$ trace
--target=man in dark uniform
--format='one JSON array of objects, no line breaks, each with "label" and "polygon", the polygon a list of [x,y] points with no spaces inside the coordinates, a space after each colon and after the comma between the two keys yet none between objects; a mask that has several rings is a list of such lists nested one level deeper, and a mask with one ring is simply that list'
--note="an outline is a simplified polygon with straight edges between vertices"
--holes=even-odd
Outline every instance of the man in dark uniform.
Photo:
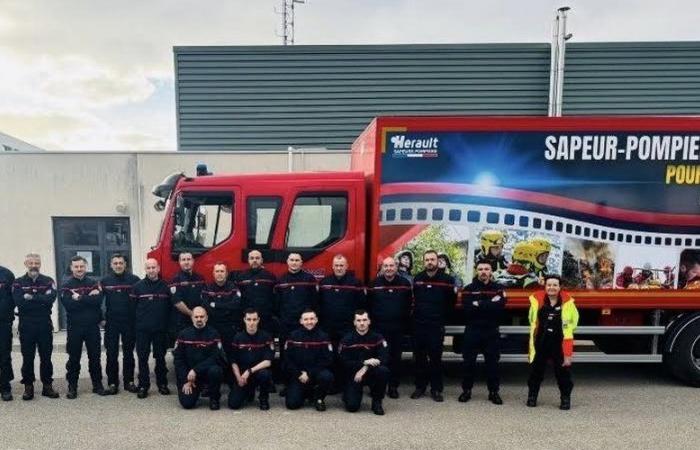
[{"label": "man in dark uniform", "polygon": [[11,358],[12,346],[12,325],[14,321],[14,316],[15,305],[12,295],[12,286],[15,280],[15,276],[11,271],[0,265],[0,397],[4,401],[9,401],[13,400],[10,382],[14,379],[14,375]]},{"label": "man in dark uniform", "polygon": [[291,332],[284,344],[285,350],[285,368],[288,378],[288,387],[285,401],[287,409],[297,409],[302,408],[305,398],[312,396],[316,410],[320,412],[326,410],[325,397],[332,386],[334,378],[330,370],[333,359],[333,349],[328,335],[317,327],[318,321],[316,313],[311,309],[306,309],[301,313],[299,322],[302,326]]},{"label": "man in dark uniform", "polygon": [[340,339],[353,329],[352,325],[354,310],[363,309],[366,305],[365,291],[360,281],[353,275],[348,272],[348,262],[344,255],[336,255],[333,260],[333,274],[322,279],[319,284],[319,319],[321,328],[329,335],[335,352],[333,370],[338,387],[341,382],[343,366],[338,358],[337,352]]},{"label": "man in dark uniform", "polygon": [[40,357],[40,378],[43,384],[42,395],[51,398],[58,398],[59,394],[52,388],[53,366],[51,360],[52,351],[53,329],[51,318],[52,307],[57,295],[55,282],[51,278],[40,273],[41,263],[40,256],[34,252],[26,255],[24,264],[27,270],[25,275],[16,279],[13,285],[13,299],[18,308],[20,345],[23,359],[21,371],[22,379],[25,389],[22,400],[33,400],[35,375],[34,370],[34,360],[37,349]]},{"label": "man in dark uniform", "polygon": [[[275,309],[280,323],[279,337],[280,347],[280,362],[285,360],[284,354],[285,348],[284,344],[287,340],[291,332],[299,328],[301,313],[307,309],[316,310],[318,303],[318,284],[315,277],[302,269],[303,260],[299,253],[290,253],[287,259],[288,271],[280,279],[275,289],[276,295],[276,305]],[[281,391],[280,395],[285,394]]]},{"label": "man in dark uniform", "polygon": [[173,354],[177,381],[179,401],[183,408],[190,409],[195,407],[203,387],[207,386],[209,394],[209,405],[211,410],[218,410],[220,406],[220,387],[223,375],[223,369],[219,363],[220,359],[221,341],[216,330],[207,325],[208,316],[204,307],[195,307],[192,312],[192,326],[182,330],[178,336]]},{"label": "man in dark uniform", "polygon": [[106,395],[102,382],[101,353],[101,344],[99,324],[102,319],[102,312],[101,308],[103,297],[97,280],[87,276],[87,260],[81,256],[73,256],[70,261],[70,268],[72,275],[63,283],[60,300],[67,314],[67,345],[68,361],[66,365],[66,377],[68,384],[68,391],[65,398],[72,399],[77,398],[77,388],[80,371],[83,343],[87,351],[90,377],[92,382],[92,392],[101,395]]},{"label": "man in dark uniform", "polygon": [[220,337],[223,348],[229,348],[232,341],[236,333],[241,330],[243,309],[241,295],[234,282],[228,279],[228,273],[227,266],[223,263],[219,262],[214,265],[213,272],[214,281],[206,285],[203,289],[201,295],[203,305],[207,312],[208,318],[208,325],[216,330]]},{"label": "man in dark uniform", "polygon": [[136,393],[138,389],[134,383],[134,377],[135,361],[134,357],[135,341],[135,332],[134,328],[135,316],[135,302],[130,296],[133,285],[140,281],[138,277],[127,271],[126,257],[116,252],[110,259],[111,274],[104,277],[100,282],[100,286],[105,298],[106,318],[104,341],[106,352],[106,371],[108,382],[107,395],[113,395],[118,393],[119,381],[119,343],[121,338],[123,365],[123,381],[124,389],[132,393]]},{"label": "man in dark uniform", "polygon": [[445,401],[442,394],[443,388],[442,357],[444,336],[444,329],[447,317],[453,311],[456,295],[454,278],[443,271],[439,270],[437,265],[438,255],[434,250],[429,250],[424,253],[424,270],[415,276],[413,285],[414,301],[413,321],[414,325],[415,384],[416,388],[410,398],[415,399],[423,396],[429,383],[431,390],[431,397],[438,402]]},{"label": "man in dark uniform", "polygon": [[261,252],[257,250],[251,250],[248,255],[249,268],[236,274],[236,283],[240,290],[245,308],[254,308],[259,312],[260,318],[260,328],[275,336],[278,330],[274,319],[275,301],[275,296],[274,291],[277,281],[274,275],[263,268],[263,260]]},{"label": "man in dark uniform", "polygon": [[398,388],[400,381],[401,371],[402,344],[404,332],[409,322],[412,299],[412,289],[410,281],[397,274],[397,265],[395,259],[390,256],[383,260],[381,273],[370,285],[368,289],[368,306],[372,319],[372,328],[385,338],[389,346],[389,359],[388,366],[391,371],[388,390],[388,397],[393,398],[399,398]]},{"label": "man in dark uniform", "polygon": [[160,277],[160,268],[157,260],[151,258],[146,261],[145,266],[146,277],[133,286],[131,295],[136,303],[135,310],[135,336],[139,370],[139,383],[137,397],[143,399],[147,397],[150,386],[149,356],[152,348],[155,361],[155,373],[158,390],[161,395],[169,395],[170,391],[167,385],[167,371],[165,359],[167,340],[167,332],[171,306],[170,290],[168,286]]},{"label": "man in dark uniform", "polygon": [[270,369],[274,355],[274,342],[271,334],[259,328],[260,318],[259,313],[254,308],[248,308],[244,313],[245,330],[237,333],[228,352],[228,357],[235,379],[228,397],[228,404],[231,409],[240,409],[251,394],[254,395],[255,389],[259,387],[259,409],[264,410],[269,410],[269,395],[272,383],[272,375]]},{"label": "man in dark uniform", "polygon": [[375,415],[384,415],[382,403],[390,373],[387,364],[389,356],[387,341],[380,334],[370,330],[371,321],[366,310],[357,310],[354,314],[354,330],[344,336],[339,345],[339,354],[345,370],[346,378],[346,383],[343,396],[343,400],[347,411],[352,412],[358,411],[361,405],[364,385],[369,386],[372,400],[371,408]]},{"label": "man in dark uniform", "polygon": [[460,402],[470,401],[477,356],[479,352],[483,353],[486,367],[489,399],[494,404],[499,405],[503,403],[499,393],[499,386],[498,361],[500,356],[499,347],[499,325],[506,302],[505,293],[503,287],[492,280],[492,265],[487,261],[483,261],[477,264],[477,278],[471,283],[462,289],[462,299],[465,316],[465,327],[463,343],[463,349],[464,367],[462,385],[463,392],[459,397]]},{"label": "man in dark uniform", "polygon": [[176,334],[183,329],[191,326],[191,316],[193,308],[201,305],[201,291],[205,284],[204,279],[198,274],[193,271],[194,265],[194,259],[192,253],[186,252],[179,253],[178,259],[180,270],[171,281],[169,285],[170,289],[172,303],[175,309],[174,313],[176,318],[174,326]]}]

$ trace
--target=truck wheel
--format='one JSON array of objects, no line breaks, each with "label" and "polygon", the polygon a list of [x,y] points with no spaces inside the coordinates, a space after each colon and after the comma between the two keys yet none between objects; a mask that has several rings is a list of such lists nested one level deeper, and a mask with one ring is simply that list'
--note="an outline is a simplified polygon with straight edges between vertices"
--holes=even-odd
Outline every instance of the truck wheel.
[{"label": "truck wheel", "polygon": [[681,332],[677,337],[672,351],[666,359],[670,371],[678,378],[692,386],[700,387],[700,320],[696,320],[684,329]]}]

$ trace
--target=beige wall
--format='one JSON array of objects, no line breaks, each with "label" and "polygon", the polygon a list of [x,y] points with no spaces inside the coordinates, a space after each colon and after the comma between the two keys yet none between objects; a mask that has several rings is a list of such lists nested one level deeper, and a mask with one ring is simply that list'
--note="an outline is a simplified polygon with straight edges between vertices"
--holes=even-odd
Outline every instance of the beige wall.
[{"label": "beige wall", "polygon": [[[174,171],[194,174],[197,162],[203,162],[215,173],[286,172],[288,168],[288,155],[284,153],[211,153],[161,152],[143,153],[114,153],[110,152],[80,153],[47,152],[43,153],[12,153],[0,154],[0,191],[3,197],[0,203],[0,264],[9,268],[17,275],[23,273],[23,257],[29,250],[42,254],[43,273],[56,278],[52,217],[130,217],[133,258],[135,262],[155,243],[163,214],[154,210],[155,197],[151,194],[152,187]],[[349,169],[349,154],[344,152],[329,152],[320,154],[294,154],[293,159],[293,171],[344,170]],[[141,265],[134,263],[134,273],[142,275]],[[123,211],[118,205],[127,207]]]}]

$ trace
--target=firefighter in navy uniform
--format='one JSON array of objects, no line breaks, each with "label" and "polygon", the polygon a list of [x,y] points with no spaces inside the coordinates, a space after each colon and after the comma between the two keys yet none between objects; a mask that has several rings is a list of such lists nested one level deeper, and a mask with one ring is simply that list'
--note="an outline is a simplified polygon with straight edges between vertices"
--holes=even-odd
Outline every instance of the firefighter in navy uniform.
[{"label": "firefighter in navy uniform", "polygon": [[119,385],[119,343],[121,338],[122,356],[123,364],[122,368],[124,389],[132,393],[137,393],[137,388],[134,382],[135,358],[134,360],[135,338],[134,322],[135,318],[135,302],[130,296],[132,287],[141,279],[127,271],[127,265],[125,256],[118,253],[110,257],[110,265],[112,273],[104,277],[99,283],[105,299],[106,317],[104,340],[104,344],[106,351],[106,371],[108,383],[107,395],[113,395],[118,393]]},{"label": "firefighter in navy uniform", "polygon": [[229,360],[235,379],[230,391],[228,399],[228,404],[231,409],[240,409],[248,398],[255,393],[257,387],[259,390],[259,409],[264,410],[269,410],[269,395],[272,385],[272,374],[270,370],[274,356],[274,342],[271,334],[259,328],[260,318],[259,313],[253,308],[247,308],[244,313],[245,330],[237,333],[230,347],[227,351]]},{"label": "firefighter in navy uniform", "polygon": [[232,341],[236,333],[242,330],[243,303],[240,292],[235,283],[228,278],[228,270],[226,264],[219,262],[214,265],[213,272],[214,281],[206,285],[203,289],[201,294],[202,304],[207,311],[208,319],[208,326],[212,327],[219,333],[222,343],[222,348],[227,348]]},{"label": "firefighter in navy uniform", "polygon": [[194,408],[204,387],[207,387],[209,395],[209,405],[211,410],[218,410],[220,406],[220,387],[223,376],[223,369],[219,363],[220,359],[221,342],[218,332],[207,324],[208,318],[206,310],[202,307],[195,307],[192,311],[192,326],[181,331],[176,341],[176,346],[173,351],[174,363],[176,373],[179,402],[183,408],[188,409]]},{"label": "firefighter in navy uniform", "polygon": [[318,317],[313,309],[306,309],[301,313],[299,322],[301,326],[290,333],[289,338],[284,342],[285,352],[284,367],[289,380],[285,402],[288,409],[298,409],[303,406],[305,398],[312,398],[317,411],[326,411],[325,397],[333,385],[334,377],[330,370],[333,360],[333,347],[327,334],[318,328]]},{"label": "firefighter in navy uniform", "polygon": [[179,253],[178,260],[180,270],[169,283],[172,303],[174,307],[174,327],[175,335],[185,328],[191,326],[191,319],[192,309],[197,306],[201,306],[201,291],[205,284],[204,279],[198,274],[193,271],[194,265],[194,259],[192,253],[186,252]]},{"label": "firefighter in navy uniform", "polygon": [[99,324],[102,319],[102,304],[103,296],[96,279],[86,276],[87,268],[87,260],[81,256],[71,257],[70,268],[72,275],[62,286],[60,300],[66,311],[67,317],[67,340],[66,345],[68,356],[68,361],[66,365],[66,377],[68,384],[68,391],[65,398],[72,399],[77,397],[77,388],[80,371],[80,362],[84,342],[87,352],[90,378],[92,382],[92,392],[101,395],[106,395],[102,381],[101,354],[101,344]]},{"label": "firefighter in navy uniform", "polygon": [[389,381],[388,394],[390,398],[399,398],[398,387],[400,382],[401,368],[402,345],[405,328],[409,322],[412,299],[412,287],[410,281],[397,274],[397,265],[395,259],[391,257],[383,259],[381,274],[368,286],[368,306],[372,319],[372,328],[385,338],[389,346],[389,359],[388,366],[391,372]]},{"label": "firefighter in navy uniform", "polygon": [[171,308],[170,287],[159,277],[160,269],[157,260],[151,258],[146,261],[145,268],[146,277],[133,286],[131,295],[135,302],[135,337],[139,371],[138,378],[139,382],[137,397],[143,399],[147,397],[150,386],[149,356],[152,348],[155,363],[155,373],[158,390],[161,395],[169,395],[170,391],[167,385],[167,369],[165,360],[167,341],[167,333]]},{"label": "firefighter in navy uniform", "polygon": [[438,269],[437,263],[438,255],[434,250],[429,250],[424,253],[424,270],[415,276],[413,285],[414,297],[413,323],[414,327],[415,391],[410,395],[412,399],[420,398],[425,394],[426,388],[430,383],[431,396],[435,401],[440,402],[445,401],[442,394],[443,388],[442,357],[444,336],[446,320],[454,307],[456,296],[454,278]]},{"label": "firefighter in navy uniform", "polygon": [[319,283],[319,319],[321,328],[329,335],[335,352],[333,370],[336,380],[336,388],[340,388],[342,377],[342,365],[337,355],[339,340],[352,330],[353,312],[366,307],[366,297],[364,288],[359,280],[348,272],[348,261],[343,255],[336,255],[333,260],[333,274],[323,278]]},{"label": "firefighter in navy uniform", "polygon": [[14,375],[11,358],[12,346],[12,325],[14,321],[14,316],[15,305],[12,295],[12,287],[15,280],[15,276],[11,271],[0,265],[0,397],[4,401],[10,401],[13,399],[10,382],[14,379]]},{"label": "firefighter in navy uniform", "polygon": [[263,260],[261,252],[257,250],[251,250],[248,255],[249,268],[236,274],[235,279],[237,285],[241,292],[244,308],[255,308],[259,312],[260,318],[260,328],[275,336],[278,332],[278,328],[274,318],[275,306],[275,295],[274,291],[277,281],[274,275],[263,268]]},{"label": "firefighter in navy uniform", "polygon": [[[290,334],[299,327],[301,313],[307,309],[317,310],[318,304],[318,284],[315,277],[302,269],[303,260],[299,253],[290,253],[287,259],[288,271],[279,280],[275,288],[276,298],[275,308],[279,323],[280,361],[284,363],[284,345]],[[279,395],[284,395],[286,391],[281,391]]]},{"label": "firefighter in navy uniform", "polygon": [[57,295],[55,282],[51,278],[40,273],[41,264],[40,255],[31,253],[25,256],[24,264],[27,270],[26,274],[16,279],[13,285],[12,292],[13,299],[18,309],[19,323],[19,336],[23,362],[21,367],[22,383],[26,387],[22,399],[29,400],[34,399],[34,383],[35,379],[34,360],[37,349],[40,357],[40,378],[43,385],[42,395],[51,398],[58,398],[59,394],[52,388],[53,376],[53,367],[51,359],[53,347],[53,328],[51,318],[51,311]]},{"label": "firefighter in navy uniform", "polygon": [[380,334],[370,330],[370,323],[369,314],[364,310],[356,310],[354,314],[354,330],[344,336],[339,345],[339,355],[345,370],[346,381],[343,398],[347,412],[357,412],[362,404],[363,386],[369,386],[372,400],[371,408],[375,415],[384,415],[382,402],[390,374],[387,364],[389,357],[388,345],[385,339]]},{"label": "firefighter in navy uniform", "polygon": [[471,391],[473,386],[477,355],[480,351],[484,356],[487,377],[488,397],[492,403],[499,405],[503,403],[499,393],[500,383],[498,369],[498,362],[500,357],[499,342],[500,338],[499,327],[506,301],[505,293],[503,287],[492,280],[492,267],[489,262],[483,261],[477,265],[477,276],[473,282],[463,288],[462,293],[462,300],[465,318],[465,328],[463,342],[463,352],[464,364],[462,386],[463,393],[459,396],[459,402],[468,402],[471,398]]}]

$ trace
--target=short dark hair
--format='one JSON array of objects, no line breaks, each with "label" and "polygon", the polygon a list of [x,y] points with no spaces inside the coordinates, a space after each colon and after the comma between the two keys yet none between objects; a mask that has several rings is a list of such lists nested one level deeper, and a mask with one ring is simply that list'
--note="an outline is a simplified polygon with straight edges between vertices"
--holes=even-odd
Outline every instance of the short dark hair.
[{"label": "short dark hair", "polygon": [[354,317],[359,315],[359,316],[367,314],[369,318],[369,313],[367,310],[363,309],[358,309],[354,311],[353,320],[354,318]]},{"label": "short dark hair", "polygon": [[87,259],[82,256],[78,255],[74,255],[76,256],[71,257],[70,261],[71,265],[73,262],[81,261],[87,264]]},{"label": "short dark hair", "polygon": [[423,253],[423,257],[424,257],[429,254],[435,254],[437,258],[438,256],[438,252],[432,249],[428,249]]},{"label": "short dark hair", "polygon": [[183,255],[187,255],[188,253],[194,260],[194,256],[192,252],[188,251],[183,251],[178,254],[178,261]]},{"label": "short dark hair", "polygon": [[115,253],[113,253],[110,257],[110,262],[114,259],[122,259],[126,262],[125,263],[127,262],[125,255],[121,253],[117,252]]},{"label": "short dark hair", "polygon": [[301,312],[300,317],[304,315],[305,314],[309,313],[313,313],[313,314],[317,315],[316,311],[314,309],[310,308],[306,308]]},{"label": "short dark hair", "polygon": [[543,277],[543,279],[545,283],[549,280],[552,279],[556,279],[559,283],[561,286],[562,279],[560,275],[556,274],[545,274]]},{"label": "short dark hair", "polygon": [[260,315],[259,311],[255,308],[251,307],[245,309],[243,314],[244,316],[250,314],[257,314],[259,317]]}]

